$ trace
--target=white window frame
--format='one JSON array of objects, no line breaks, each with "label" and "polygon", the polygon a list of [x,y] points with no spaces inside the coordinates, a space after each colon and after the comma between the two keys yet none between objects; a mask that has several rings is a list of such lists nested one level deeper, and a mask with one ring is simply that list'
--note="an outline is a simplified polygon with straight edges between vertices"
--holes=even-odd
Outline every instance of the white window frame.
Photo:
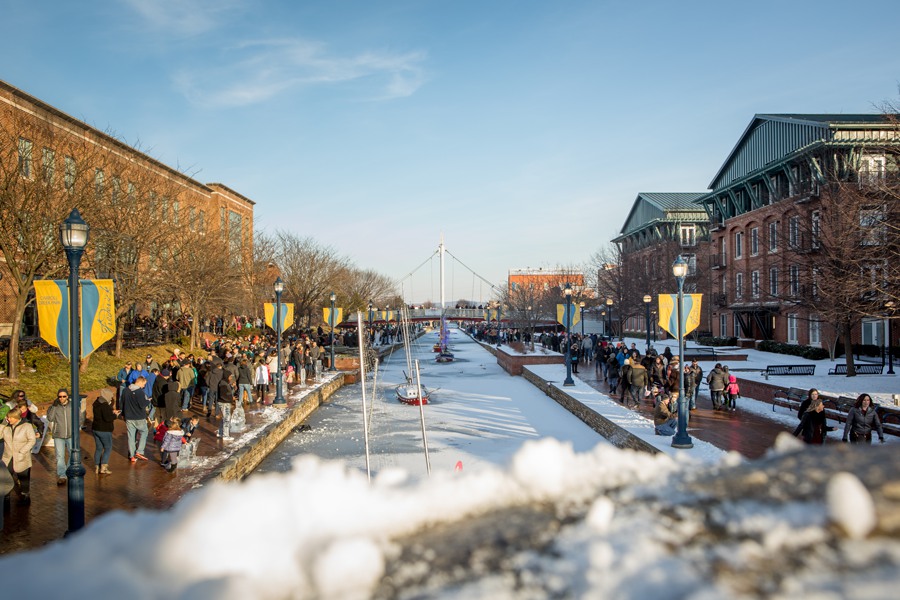
[{"label": "white window frame", "polygon": [[18,164],[20,176],[26,179],[32,179],[33,173],[33,142],[25,138],[21,137],[18,140]]},{"label": "white window frame", "polygon": [[818,209],[811,213],[811,235],[810,244],[812,249],[818,249],[820,246],[821,222],[821,213]]},{"label": "white window frame", "polygon": [[880,319],[875,319],[867,318],[862,320],[861,329],[861,341],[863,345],[870,345],[881,346],[881,341],[883,326],[883,321]]},{"label": "white window frame", "polygon": [[758,298],[760,294],[760,288],[759,271],[754,269],[751,273],[751,297]]},{"label": "white window frame", "polygon": [[787,315],[787,343],[795,345],[799,343],[799,328],[798,315],[793,313]]},{"label": "white window frame", "polygon": [[778,248],[778,221],[774,221],[769,223],[769,230],[768,249],[769,253],[776,253]]},{"label": "white window frame", "polygon": [[860,159],[859,181],[860,185],[872,185],[880,183],[884,180],[886,171],[886,157],[883,155],[863,155]]},{"label": "white window frame", "polygon": [[680,228],[680,242],[682,247],[691,247],[696,246],[697,242],[696,237],[696,226],[692,224],[682,224]]},{"label": "white window frame", "polygon": [[800,292],[799,273],[799,266],[795,265],[790,265],[789,270],[789,288],[791,296],[798,296]]},{"label": "white window frame", "polygon": [[55,161],[56,155],[55,150],[46,147],[42,149],[42,176],[45,183],[49,185],[53,185],[55,181]]},{"label": "white window frame", "polygon": [[753,227],[750,231],[750,256],[757,256],[759,253],[759,227]]},{"label": "white window frame", "polygon": [[720,324],[719,322],[720,330],[720,337],[728,337],[727,325],[728,323],[727,314],[723,313],[720,316]]},{"label": "white window frame", "polygon": [[798,215],[794,215],[789,218],[788,225],[788,243],[790,248],[797,248],[800,243],[800,219]]},{"label": "white window frame", "polygon": [[738,271],[735,275],[735,298],[739,299],[743,297],[743,273]]},{"label": "white window frame", "polygon": [[818,315],[811,315],[809,322],[809,346],[821,347],[821,321],[818,317]]},{"label": "white window frame", "polygon": [[734,256],[735,260],[743,258],[743,251],[742,247],[743,243],[743,231],[739,231],[734,233]]},{"label": "white window frame", "polygon": [[778,279],[779,275],[779,271],[778,267],[771,267],[769,270],[769,292],[772,297],[778,297],[779,293],[779,283]]}]

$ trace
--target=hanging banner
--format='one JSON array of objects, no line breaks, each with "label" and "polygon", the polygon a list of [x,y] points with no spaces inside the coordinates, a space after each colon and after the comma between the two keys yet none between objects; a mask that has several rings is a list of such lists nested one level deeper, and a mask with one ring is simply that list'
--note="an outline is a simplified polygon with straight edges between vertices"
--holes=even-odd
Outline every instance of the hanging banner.
[{"label": "hanging banner", "polygon": [[566,312],[567,304],[557,304],[557,322],[570,329],[580,321],[579,311],[580,307],[574,304],[568,304],[569,311],[568,320],[571,320],[567,325]]},{"label": "hanging banner", "polygon": [[81,282],[81,358],[84,359],[104,343],[115,335],[116,330],[114,296],[114,281],[109,279],[102,280],[86,280]]},{"label": "hanging banner", "polygon": [[69,302],[67,280],[34,280],[35,300],[39,325],[40,336],[49,344],[59,349],[63,356],[68,360],[70,355],[69,346]]},{"label": "hanging banner", "polygon": [[[659,312],[659,326],[676,338],[678,337],[677,300],[677,294],[660,294],[658,298]],[[699,326],[701,317],[702,294],[684,294],[683,301],[683,335],[687,335]]]},{"label": "hanging banner", "polygon": [[[293,324],[293,303],[281,303],[281,328],[282,332],[290,328]],[[274,317],[275,317],[276,303],[265,303],[264,306],[265,324],[274,330],[276,330]]]},{"label": "hanging banner", "polygon": [[323,310],[323,320],[331,329],[343,322],[342,308],[335,308],[335,320],[332,324],[331,319],[331,309],[326,306]]},{"label": "hanging banner", "polygon": [[[81,349],[80,358],[84,359],[116,334],[113,280],[80,280],[81,299],[80,304]],[[66,359],[70,361],[69,308],[69,299],[68,284],[67,280],[36,280],[34,283],[40,336],[49,344],[58,348]]]}]

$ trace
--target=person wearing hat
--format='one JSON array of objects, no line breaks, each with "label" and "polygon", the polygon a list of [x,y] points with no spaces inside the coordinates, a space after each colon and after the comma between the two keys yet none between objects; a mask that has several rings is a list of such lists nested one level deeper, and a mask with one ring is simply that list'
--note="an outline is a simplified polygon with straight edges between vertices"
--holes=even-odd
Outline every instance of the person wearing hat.
[{"label": "person wearing hat", "polygon": [[154,360],[152,355],[148,354],[146,358],[146,370],[151,373],[155,369],[160,370],[160,366],[158,362]]}]

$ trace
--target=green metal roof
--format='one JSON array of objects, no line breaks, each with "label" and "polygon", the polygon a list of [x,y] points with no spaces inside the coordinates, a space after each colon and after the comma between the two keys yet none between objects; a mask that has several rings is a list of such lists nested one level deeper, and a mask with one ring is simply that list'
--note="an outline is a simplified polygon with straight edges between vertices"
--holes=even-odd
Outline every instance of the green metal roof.
[{"label": "green metal roof", "polygon": [[704,196],[707,192],[673,192],[653,193],[643,192],[638,194],[619,234],[626,234],[640,229],[653,222],[668,221],[707,221],[708,217],[704,211],[698,208],[696,200]]}]

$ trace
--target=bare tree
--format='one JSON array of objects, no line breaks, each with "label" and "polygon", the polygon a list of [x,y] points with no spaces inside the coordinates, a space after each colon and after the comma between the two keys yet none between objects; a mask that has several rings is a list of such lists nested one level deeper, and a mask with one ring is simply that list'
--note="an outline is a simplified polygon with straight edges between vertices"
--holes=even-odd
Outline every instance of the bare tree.
[{"label": "bare tree", "polygon": [[294,302],[294,314],[298,324],[304,317],[310,326],[321,314],[319,310],[334,289],[349,265],[349,261],[340,255],[332,248],[324,245],[309,237],[300,237],[290,232],[278,231],[275,235],[277,249],[276,260],[285,285],[285,298]]}]

